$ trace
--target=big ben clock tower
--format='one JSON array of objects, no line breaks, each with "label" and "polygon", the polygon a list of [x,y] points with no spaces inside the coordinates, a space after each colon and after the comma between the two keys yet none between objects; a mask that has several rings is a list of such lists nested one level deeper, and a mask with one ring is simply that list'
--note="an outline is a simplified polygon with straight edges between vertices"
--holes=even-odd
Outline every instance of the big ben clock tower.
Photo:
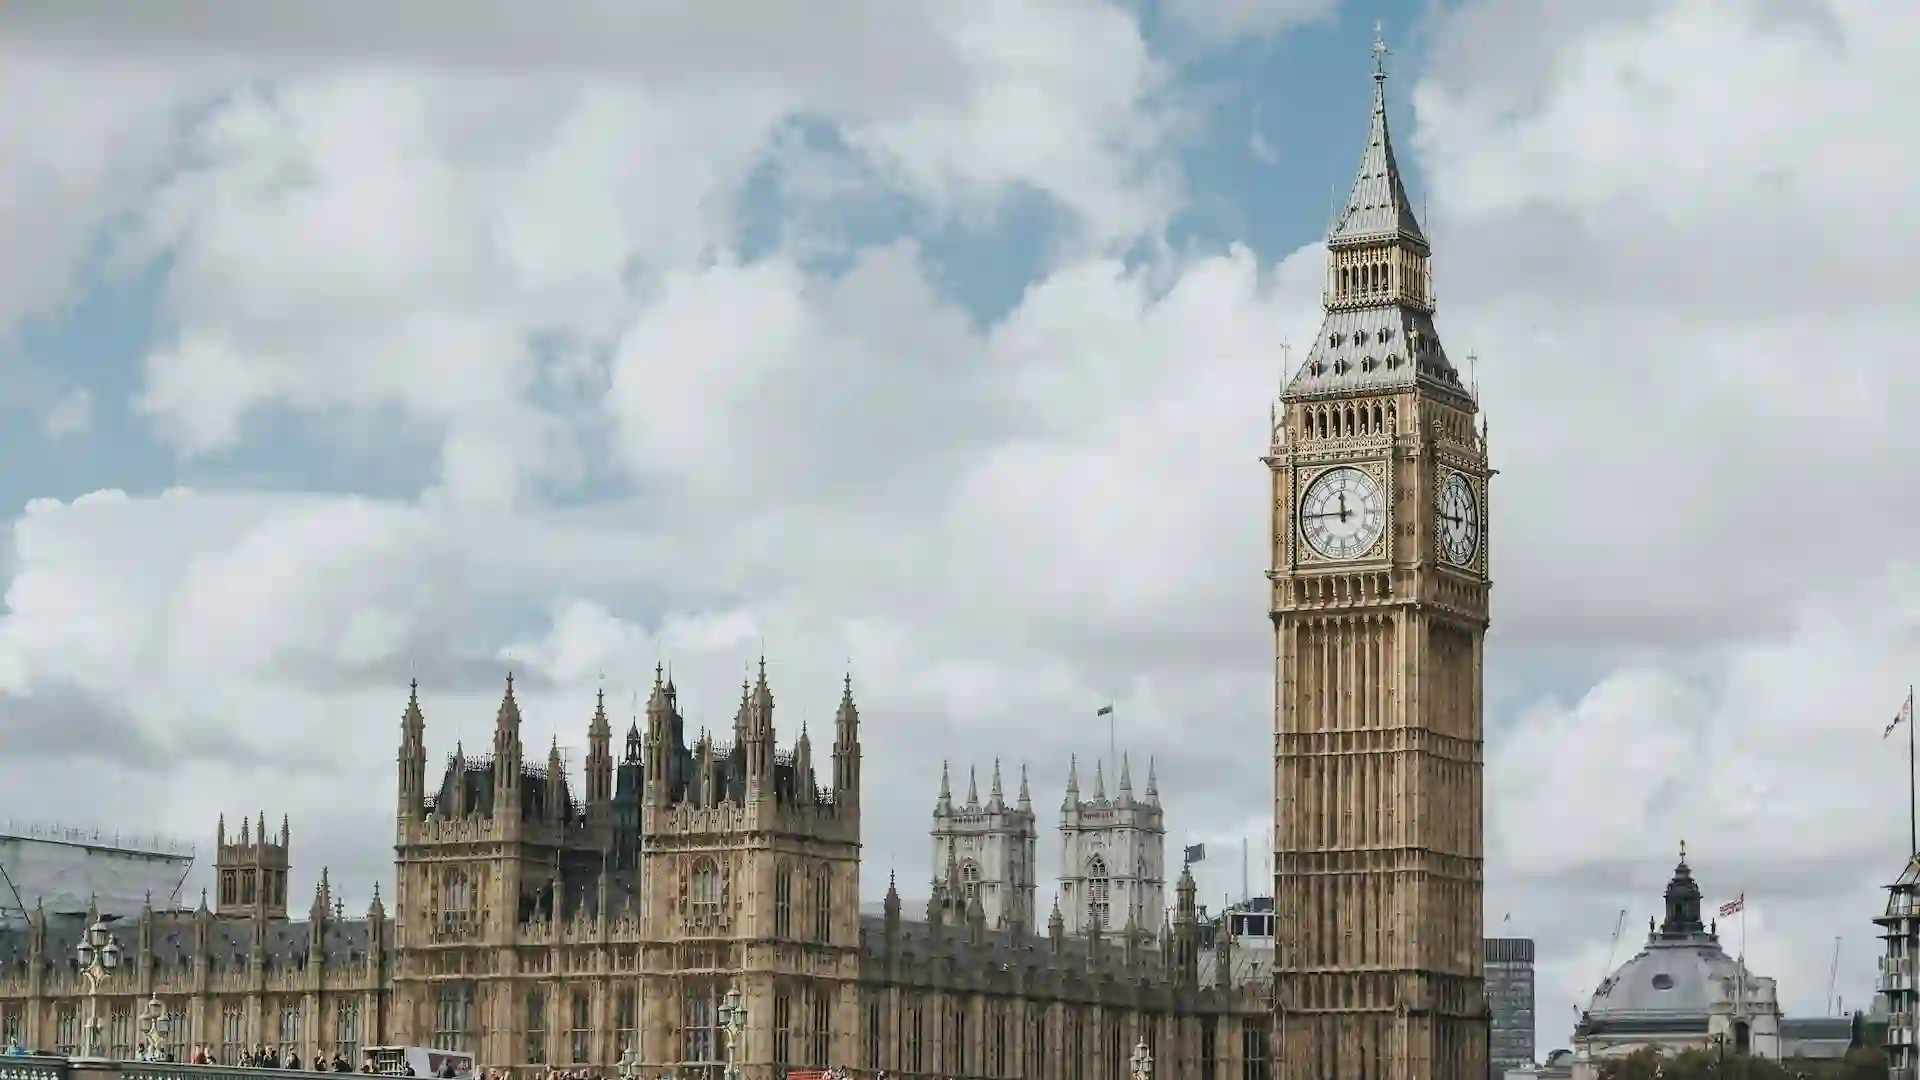
[{"label": "big ben clock tower", "polygon": [[1329,233],[1324,325],[1278,404],[1268,462],[1273,480],[1271,614],[1275,635],[1275,893],[1279,938],[1274,968],[1276,1063],[1282,1080],[1480,1080],[1488,1074],[1487,1026],[1482,963],[1482,652],[1488,620],[1488,469],[1484,428],[1476,429],[1476,406],[1434,329],[1429,242],[1412,210],[1392,151],[1385,106],[1385,47],[1376,41],[1372,120],[1350,199]]}]

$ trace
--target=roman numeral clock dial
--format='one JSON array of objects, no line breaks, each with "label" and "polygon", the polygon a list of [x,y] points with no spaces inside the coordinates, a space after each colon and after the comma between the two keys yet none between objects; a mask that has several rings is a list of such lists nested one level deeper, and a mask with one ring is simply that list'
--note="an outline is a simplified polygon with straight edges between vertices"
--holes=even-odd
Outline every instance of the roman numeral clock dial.
[{"label": "roman numeral clock dial", "polygon": [[1379,480],[1363,469],[1343,466],[1325,470],[1309,484],[1300,502],[1299,521],[1302,538],[1315,553],[1327,560],[1349,560],[1363,555],[1373,547],[1383,533],[1386,522],[1386,501]]},{"label": "roman numeral clock dial", "polygon": [[1466,476],[1456,472],[1445,472],[1439,485],[1436,497],[1436,539],[1440,554],[1447,563],[1462,567],[1472,567],[1480,545],[1480,517],[1476,494]]}]

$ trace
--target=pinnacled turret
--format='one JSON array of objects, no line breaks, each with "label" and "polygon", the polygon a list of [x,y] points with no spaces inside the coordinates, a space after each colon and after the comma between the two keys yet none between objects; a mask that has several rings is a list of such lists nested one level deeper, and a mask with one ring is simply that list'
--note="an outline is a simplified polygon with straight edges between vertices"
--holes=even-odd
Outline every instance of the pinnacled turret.
[{"label": "pinnacled turret", "polygon": [[930,882],[930,886],[926,917],[932,936],[937,938],[940,930],[944,923],[948,904],[945,884],[936,876]]},{"label": "pinnacled turret", "polygon": [[523,749],[521,739],[521,716],[515,696],[513,675],[508,673],[503,697],[497,711],[493,740],[494,761],[493,774],[494,787],[493,810],[496,818],[517,822],[521,814],[522,800]]},{"label": "pinnacled turret", "polygon": [[679,751],[681,733],[673,708],[671,697],[663,680],[661,667],[657,664],[655,677],[646,707],[645,761],[642,770],[642,781],[645,803],[659,807],[670,806],[678,796],[671,779],[669,763]]},{"label": "pinnacled turret", "polygon": [[543,809],[543,815],[548,825],[564,824],[567,809],[564,804],[563,795],[565,788],[564,764],[556,736],[552,738],[547,764],[546,798]]},{"label": "pinnacled turret", "polygon": [[1170,953],[1173,963],[1175,981],[1178,985],[1193,986],[1198,985],[1198,967],[1199,935],[1196,883],[1189,864],[1184,867],[1176,887],[1176,905],[1171,924],[1172,947]]},{"label": "pinnacled turret", "polygon": [[1021,766],[1020,777],[1021,775],[1017,806],[1018,810],[1026,814],[1032,814],[1032,804],[1028,780],[1027,765],[1023,762]]},{"label": "pinnacled turret", "polygon": [[585,795],[587,818],[597,844],[606,845],[611,840],[614,763],[611,748],[612,731],[604,702],[604,688],[596,691],[596,708],[589,725],[588,742],[589,748],[585,763]]},{"label": "pinnacled turret", "polygon": [[1062,810],[1067,811],[1077,809],[1079,802],[1079,784],[1077,770],[1077,755],[1070,755],[1069,774],[1067,780],[1063,801]]},{"label": "pinnacled turret", "polygon": [[[901,922],[901,902],[894,874],[890,872],[888,890],[883,903],[884,934],[890,946],[898,940]],[[894,951],[890,947],[889,954]]]},{"label": "pinnacled turret", "polygon": [[850,672],[843,679],[843,695],[835,716],[834,769],[833,785],[836,803],[839,807],[857,806],[860,786],[861,748],[859,738],[859,713],[852,694]]},{"label": "pinnacled turret", "polygon": [[1138,923],[1131,909],[1122,933],[1123,939],[1123,963],[1129,968],[1137,967],[1140,957],[1140,944],[1145,931]]},{"label": "pinnacled turret", "polygon": [[1097,803],[1104,803],[1107,798],[1104,783],[1104,762],[1096,759],[1096,769],[1094,781],[1093,801]]},{"label": "pinnacled turret", "polygon": [[402,823],[417,823],[424,814],[426,754],[424,739],[424,716],[419,703],[417,679],[410,682],[408,702],[403,712],[398,760],[398,817]]},{"label": "pinnacled turret", "polygon": [[1225,988],[1235,985],[1233,969],[1233,943],[1231,933],[1232,918],[1224,912],[1220,917],[1214,933],[1215,973],[1215,987]]},{"label": "pinnacled turret", "polygon": [[986,806],[987,812],[995,814],[1002,813],[1005,809],[1003,794],[1000,760],[996,756],[991,776],[989,797]]},{"label": "pinnacled turret", "polygon": [[766,675],[766,662],[764,656],[759,660],[757,677],[750,692],[743,701],[741,713],[736,722],[736,728],[744,754],[748,801],[758,797],[760,792],[772,792],[776,749],[774,722],[774,701]]},{"label": "pinnacled turret", "polygon": [[816,788],[812,764],[810,734],[803,718],[801,733],[795,743],[794,762],[794,794],[797,802],[805,803],[813,800]]},{"label": "pinnacled turret", "polygon": [[986,930],[986,915],[978,890],[974,890],[968,897],[966,908],[966,918],[969,943],[976,948],[984,943]]},{"label": "pinnacled turret", "polygon": [[1050,952],[1057,957],[1062,952],[1065,936],[1065,923],[1059,904],[1058,896],[1056,895],[1048,922],[1047,929]]},{"label": "pinnacled turret", "polygon": [[953,809],[949,773],[949,763],[943,759],[939,792],[934,813],[937,818],[952,815]]},{"label": "pinnacled turret", "polygon": [[965,808],[969,812],[977,812],[981,809],[977,788],[977,771],[974,766],[969,765],[969,784]]},{"label": "pinnacled turret", "polygon": [[1157,787],[1157,781],[1155,759],[1150,755],[1147,784],[1145,792],[1145,802],[1150,805],[1156,807],[1160,806],[1159,793]]}]

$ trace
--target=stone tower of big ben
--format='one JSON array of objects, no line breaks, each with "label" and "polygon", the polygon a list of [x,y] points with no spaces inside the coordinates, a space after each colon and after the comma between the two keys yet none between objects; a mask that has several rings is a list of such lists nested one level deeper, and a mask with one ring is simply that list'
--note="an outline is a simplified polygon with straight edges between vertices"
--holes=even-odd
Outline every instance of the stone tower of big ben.
[{"label": "stone tower of big ben", "polygon": [[1385,46],[1376,43],[1372,110],[1366,144],[1348,202],[1329,233],[1324,324],[1276,409],[1268,463],[1273,481],[1271,615],[1275,633],[1275,894],[1279,937],[1274,968],[1276,1065],[1285,1080],[1480,1080],[1487,1075],[1487,1026],[1482,967],[1482,651],[1488,620],[1487,455],[1474,397],[1451,364],[1434,325],[1429,243],[1412,209],[1391,146],[1385,103]]}]

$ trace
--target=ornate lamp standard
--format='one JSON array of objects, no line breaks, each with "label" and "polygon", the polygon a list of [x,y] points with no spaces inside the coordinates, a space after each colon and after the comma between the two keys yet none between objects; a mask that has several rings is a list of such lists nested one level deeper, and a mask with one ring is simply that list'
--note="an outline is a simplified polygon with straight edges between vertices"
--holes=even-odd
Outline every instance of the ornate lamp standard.
[{"label": "ornate lamp standard", "polygon": [[623,1080],[635,1080],[639,1070],[637,1055],[630,1042],[623,1050],[618,1062],[618,1076]]},{"label": "ornate lamp standard", "polygon": [[155,994],[146,1002],[141,1015],[141,1061],[158,1062],[167,1060],[166,1040],[170,1030],[171,1022],[163,1004]]},{"label": "ornate lamp standard", "polygon": [[736,986],[726,991],[720,1011],[720,1021],[725,1039],[725,1080],[738,1080],[739,1074],[736,1064],[738,1044],[747,1022],[747,1011],[742,1002],[742,996]]},{"label": "ornate lamp standard", "polygon": [[1130,1060],[1131,1076],[1133,1080],[1151,1080],[1153,1061],[1152,1054],[1143,1038],[1136,1046]]},{"label": "ornate lamp standard", "polygon": [[87,982],[87,1021],[83,1041],[81,1058],[95,1058],[102,1056],[99,1040],[98,993],[101,985],[120,964],[121,950],[104,920],[99,920],[86,929],[77,947],[76,954],[81,971]]}]

